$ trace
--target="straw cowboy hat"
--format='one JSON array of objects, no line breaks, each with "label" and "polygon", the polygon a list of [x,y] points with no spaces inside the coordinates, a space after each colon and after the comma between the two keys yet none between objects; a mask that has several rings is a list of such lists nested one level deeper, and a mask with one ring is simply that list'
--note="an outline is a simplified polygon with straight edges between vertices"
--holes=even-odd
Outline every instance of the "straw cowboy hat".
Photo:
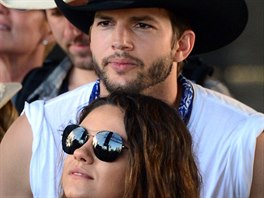
[{"label": "straw cowboy hat", "polygon": [[17,93],[22,87],[23,86],[19,83],[0,83],[0,109]]},{"label": "straw cowboy hat", "polygon": [[88,33],[89,28],[93,22],[94,13],[97,11],[108,10],[132,8],[146,8],[155,7],[167,9],[171,11],[177,16],[183,17],[189,20],[192,29],[196,35],[196,42],[192,54],[198,54],[208,52],[227,45],[237,38],[242,32],[247,24],[248,16],[248,11],[247,6],[244,0],[88,0],[88,3],[78,6],[72,6],[66,3],[62,0],[55,0],[58,7],[68,20],[83,32]]},{"label": "straw cowboy hat", "polygon": [[[15,9],[21,9],[38,10],[49,9],[56,8],[57,6],[54,0],[0,0],[0,4],[1,4],[8,8]],[[66,2],[70,2],[70,0],[66,0]]]}]

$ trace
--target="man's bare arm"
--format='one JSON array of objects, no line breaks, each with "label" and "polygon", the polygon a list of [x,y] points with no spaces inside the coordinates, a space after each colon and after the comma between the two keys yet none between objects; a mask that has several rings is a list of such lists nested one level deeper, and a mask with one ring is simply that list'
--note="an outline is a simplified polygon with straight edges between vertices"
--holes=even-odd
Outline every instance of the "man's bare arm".
[{"label": "man's bare arm", "polygon": [[32,151],[32,131],[25,114],[16,120],[7,132],[4,137],[1,143],[0,148],[0,197],[10,197],[14,198],[17,197],[21,198],[26,197],[32,197],[29,178],[29,170],[30,162]]},{"label": "man's bare arm", "polygon": [[264,130],[261,135],[257,138],[257,143],[256,147],[254,164],[253,179],[251,189],[250,197],[253,198],[263,198],[264,196]]}]

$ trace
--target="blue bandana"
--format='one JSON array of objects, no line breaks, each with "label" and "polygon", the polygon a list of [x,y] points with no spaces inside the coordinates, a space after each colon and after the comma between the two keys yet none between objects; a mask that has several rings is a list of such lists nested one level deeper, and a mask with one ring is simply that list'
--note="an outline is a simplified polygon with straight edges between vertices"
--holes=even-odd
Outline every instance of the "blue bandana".
[{"label": "blue bandana", "polygon": [[[182,95],[178,110],[178,112],[183,121],[187,124],[189,120],[191,114],[193,101],[194,92],[191,84],[184,76],[180,75],[178,78],[178,80],[182,87]],[[100,96],[100,80],[98,79],[94,85],[92,92],[90,96],[89,103],[90,103],[94,100]]]},{"label": "blue bandana", "polygon": [[187,124],[190,118],[190,117],[192,110],[193,101],[194,91],[192,86],[190,82],[182,75],[181,74],[178,78],[178,80],[182,87],[182,95],[180,103],[178,108],[178,112],[183,121]]},{"label": "blue bandana", "polygon": [[93,87],[89,100],[89,104],[96,99],[99,98],[100,94],[100,81],[101,80],[97,79]]}]

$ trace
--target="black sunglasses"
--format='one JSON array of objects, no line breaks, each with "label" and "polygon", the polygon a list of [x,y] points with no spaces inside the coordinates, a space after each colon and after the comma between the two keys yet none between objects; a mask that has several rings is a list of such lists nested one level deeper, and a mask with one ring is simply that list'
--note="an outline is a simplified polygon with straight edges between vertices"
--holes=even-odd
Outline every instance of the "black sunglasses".
[{"label": "black sunglasses", "polygon": [[[94,137],[93,135],[93,149],[96,156],[99,160],[106,162],[112,162],[116,160],[120,155],[123,149],[127,149],[127,148],[124,144],[123,138],[117,133],[109,131],[98,131]],[[74,151],[84,145],[88,140],[91,135],[88,132],[85,128],[78,125],[72,124],[73,125],[69,125],[64,129],[62,137],[62,147],[64,152],[71,155],[75,152]]]}]

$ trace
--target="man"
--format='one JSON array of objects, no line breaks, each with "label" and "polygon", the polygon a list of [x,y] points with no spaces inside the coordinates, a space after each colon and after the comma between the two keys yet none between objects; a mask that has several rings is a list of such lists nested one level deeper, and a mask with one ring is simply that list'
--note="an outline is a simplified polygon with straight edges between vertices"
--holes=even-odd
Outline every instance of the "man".
[{"label": "man", "polygon": [[[54,197],[58,194],[62,164],[58,164],[62,152],[60,146],[61,131],[70,122],[76,122],[76,115],[80,108],[96,98],[105,95],[115,90],[123,90],[127,92],[139,92],[143,94],[150,95],[165,101],[178,109],[180,114],[187,125],[192,135],[194,152],[197,157],[197,163],[203,180],[201,192],[201,197],[234,197],[263,196],[263,178],[264,115],[259,113],[235,100],[193,84],[177,73],[178,65],[191,54],[196,54],[210,51],[228,44],[236,38],[244,29],[247,19],[247,9],[244,0],[229,1],[211,0],[198,1],[190,0],[160,0],[155,1],[141,0],[128,1],[96,0],[77,8],[73,8],[57,0],[58,6],[65,16],[76,26],[84,32],[90,32],[90,45],[96,70],[101,80],[60,96],[47,102],[39,101],[25,106],[25,113],[14,124],[7,133],[1,145],[1,178],[6,178],[1,183],[1,192],[5,195],[28,195]],[[186,18],[189,24],[185,24]]]},{"label": "man", "polygon": [[[58,61],[51,61],[49,60],[45,62],[44,66],[33,70],[25,77],[22,83],[24,88],[18,93],[15,102],[16,107],[20,114],[23,110],[25,101],[30,102],[40,99],[44,99],[46,100],[68,91],[76,88],[84,84],[95,81],[97,78],[92,65],[92,61],[89,43],[89,37],[87,34],[83,33],[71,24],[60,12],[56,7],[54,1],[50,0],[45,4],[47,19],[54,37],[58,44],[63,50],[66,53],[67,57],[63,59],[59,64]],[[32,9],[43,9],[41,4],[29,8]],[[18,6],[8,5],[6,6],[16,7]]]}]

